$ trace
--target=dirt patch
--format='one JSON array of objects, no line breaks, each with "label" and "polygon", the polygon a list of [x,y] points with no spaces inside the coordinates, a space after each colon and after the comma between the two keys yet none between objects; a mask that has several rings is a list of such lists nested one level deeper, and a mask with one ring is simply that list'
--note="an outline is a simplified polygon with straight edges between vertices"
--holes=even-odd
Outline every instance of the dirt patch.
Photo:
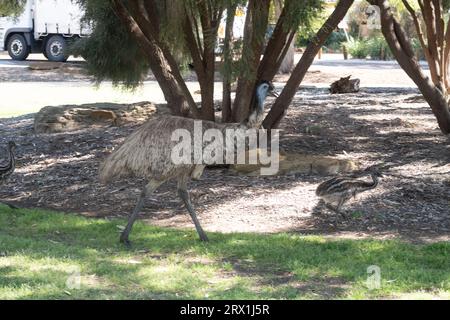
[{"label": "dirt patch", "polygon": [[[426,104],[416,98],[419,93],[414,89],[363,89],[359,93],[335,96],[330,95],[326,89],[305,88],[300,90],[281,125],[280,144],[288,152],[350,159],[359,163],[361,167],[377,164],[383,164],[385,178],[376,189],[361,195],[346,205],[346,219],[329,211],[320,204],[314,193],[316,186],[330,176],[300,173],[282,176],[252,177],[237,175],[225,168],[206,170],[202,180],[191,183],[192,200],[198,211],[200,220],[206,230],[225,232],[273,232],[286,231],[304,234],[324,234],[331,237],[355,237],[402,238],[413,242],[450,240],[450,141],[438,131],[435,118]],[[10,201],[21,206],[47,208],[69,212],[78,212],[88,216],[126,217],[131,212],[143,183],[141,179],[128,179],[106,186],[98,183],[97,174],[99,163],[140,124],[128,124],[122,127],[94,128],[65,133],[35,135],[33,128],[33,117],[27,117],[0,120],[0,142],[3,147],[8,140],[15,140],[18,145],[18,163],[16,173],[0,188],[0,199]],[[156,225],[193,228],[192,223],[176,194],[175,183],[167,183],[148,199],[141,218]]]}]

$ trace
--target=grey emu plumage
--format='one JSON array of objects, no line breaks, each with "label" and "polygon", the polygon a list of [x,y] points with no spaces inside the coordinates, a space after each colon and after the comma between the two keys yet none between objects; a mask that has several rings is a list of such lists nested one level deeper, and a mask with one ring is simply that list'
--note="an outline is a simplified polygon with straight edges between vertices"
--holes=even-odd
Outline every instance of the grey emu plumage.
[{"label": "grey emu plumage", "polygon": [[372,180],[370,183],[353,177],[347,177],[341,176],[333,178],[322,183],[316,188],[316,195],[324,201],[326,205],[336,212],[341,213],[341,207],[352,197],[356,197],[357,194],[376,188],[379,182],[379,177],[382,177],[378,170],[373,168],[365,169],[366,172],[370,173]]},{"label": "grey emu plumage", "polygon": [[[8,144],[8,159],[5,164],[0,164],[0,183],[4,182],[15,170],[15,153],[16,145],[13,141],[9,141]],[[3,203],[7,205],[11,208],[16,209],[17,207],[11,204],[4,202]]]},{"label": "grey emu plumage", "polygon": [[[187,187],[188,182],[191,178],[198,179],[206,166],[202,164],[175,164],[171,158],[172,150],[178,142],[172,141],[172,133],[178,129],[186,129],[193,137],[194,127],[194,119],[172,116],[161,116],[148,121],[129,136],[120,147],[107,158],[100,168],[100,180],[105,183],[114,179],[135,176],[145,178],[148,182],[143,189],[126,227],[121,234],[120,241],[129,245],[129,234],[138,214],[142,209],[146,197],[157,189],[160,185],[169,180],[173,179],[177,180],[178,195],[183,201],[192,219],[201,241],[207,241],[208,239],[199,222],[195,211],[191,203]],[[202,131],[213,128],[223,131],[229,128],[259,128],[263,119],[265,98],[270,94],[274,95],[272,83],[263,80],[256,88],[253,111],[245,123],[223,124],[210,121],[202,121]]]}]

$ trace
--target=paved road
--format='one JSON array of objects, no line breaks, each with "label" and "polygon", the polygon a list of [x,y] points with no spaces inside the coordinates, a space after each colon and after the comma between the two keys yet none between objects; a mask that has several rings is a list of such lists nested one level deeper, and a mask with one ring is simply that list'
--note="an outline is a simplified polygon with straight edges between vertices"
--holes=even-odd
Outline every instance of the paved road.
[{"label": "paved road", "polygon": [[[10,58],[7,52],[1,52],[0,50],[0,68],[3,67],[26,67],[31,63],[48,61],[44,56],[43,54],[30,54],[26,61],[15,61]],[[84,59],[71,57],[67,60],[70,62],[75,62],[84,61],[82,60]]]},{"label": "paved road", "polygon": [[[26,61],[13,61],[4,53],[0,55],[0,72],[5,79],[5,74],[13,73],[15,81],[4,81],[0,82],[0,118],[14,116],[39,111],[43,106],[55,105],[78,104],[102,102],[123,103],[132,103],[140,101],[150,101],[156,103],[164,103],[165,101],[163,94],[156,81],[146,81],[142,87],[132,91],[125,91],[113,86],[111,82],[105,82],[97,87],[87,80],[77,80],[73,78],[67,81],[39,81],[39,71],[30,79],[31,72],[28,70],[28,66],[33,63],[46,62],[44,55],[30,55],[30,59]],[[187,82],[188,87],[193,95],[195,100],[200,101],[200,95],[196,94],[200,88],[197,82]],[[221,84],[216,82],[215,91],[215,99],[221,99]],[[17,73],[22,73],[27,80],[22,82],[17,80]],[[72,58],[68,62],[78,62],[81,60]]]},{"label": "paved road", "polygon": [[[97,88],[88,82],[25,82],[21,83],[13,82],[6,82],[0,83],[0,118],[36,112],[45,106],[54,105],[80,104],[101,102],[124,103],[132,103],[142,101],[150,101],[154,103],[164,103],[165,99],[156,81],[145,82],[142,87],[133,92],[121,90],[113,87],[111,83],[105,83]],[[188,82],[187,85],[193,95],[195,100],[200,101],[200,95],[194,93],[200,88],[197,82]],[[215,99],[221,99],[221,87],[220,83],[216,83],[215,93]]]}]

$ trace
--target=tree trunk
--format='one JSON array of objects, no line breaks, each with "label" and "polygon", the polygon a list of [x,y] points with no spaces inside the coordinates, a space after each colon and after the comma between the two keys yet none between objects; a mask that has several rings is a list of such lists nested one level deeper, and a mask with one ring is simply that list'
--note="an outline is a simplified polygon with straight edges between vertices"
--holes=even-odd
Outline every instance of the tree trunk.
[{"label": "tree trunk", "polygon": [[287,16],[293,2],[298,0],[286,0],[283,8],[281,9],[280,5],[281,1],[277,0],[277,11],[282,11],[276,13],[279,17],[272,35],[268,42],[264,55],[258,69],[258,73],[257,82],[264,80],[271,81],[279,70],[290,47],[293,42],[294,36],[299,25],[288,25]]},{"label": "tree trunk", "polygon": [[[154,27],[145,17],[139,7],[135,7],[136,11],[141,13],[135,18],[131,14],[120,0],[112,0],[112,8],[121,21],[127,26],[146,56],[151,69],[162,90],[169,107],[175,115],[187,116],[190,110],[194,117],[198,117],[199,113],[192,97],[186,87],[184,81],[180,83],[179,80],[182,79],[180,72],[172,57],[167,58],[164,53],[164,50],[156,38],[157,31],[152,29]],[[141,20],[141,25],[135,20]],[[132,3],[134,6],[138,3]]]},{"label": "tree trunk", "polygon": [[335,9],[331,15],[317,33],[313,40],[308,45],[300,60],[293,71],[291,76],[279,97],[275,102],[263,123],[263,127],[268,129],[277,128],[280,122],[284,116],[293,98],[307,71],[313,62],[315,57],[328,37],[343,19],[354,1],[355,0],[340,0]]},{"label": "tree trunk", "polygon": [[215,121],[214,104],[214,85],[215,63],[215,47],[217,40],[217,32],[223,11],[223,7],[217,8],[207,4],[209,1],[196,1],[200,7],[200,17],[202,28],[203,38],[204,36],[203,45],[203,61],[205,82],[201,84],[202,106],[202,119]]},{"label": "tree trunk", "polygon": [[270,4],[270,0],[250,0],[248,7],[246,20],[245,24],[244,39],[242,58],[243,63],[241,65],[237,88],[236,97],[233,110],[233,117],[235,122],[242,122],[249,116],[251,101],[254,95],[254,89],[256,84],[258,68],[260,64],[262,51],[264,44],[264,38],[267,28]]},{"label": "tree trunk", "polygon": [[232,71],[233,57],[232,53],[233,47],[233,28],[237,6],[237,4],[233,4],[227,8],[227,17],[226,22],[224,43],[223,54],[224,59],[223,70],[223,84],[222,107],[222,122],[230,122],[232,119],[232,110],[231,91]]},{"label": "tree trunk", "polygon": [[[294,38],[293,38],[289,40],[288,40],[285,46],[288,46],[288,49],[277,72],[283,74],[288,74],[293,70],[294,66],[295,47],[294,46]],[[278,21],[282,13],[283,9],[283,1],[281,0],[276,0],[274,1],[275,9],[275,16],[277,21]],[[291,31],[295,31],[295,28],[294,30]]]},{"label": "tree trunk", "polygon": [[186,14],[184,25],[184,32],[186,39],[186,43],[193,60],[194,69],[197,75],[201,90],[201,118],[205,120],[215,121],[214,104],[214,85],[215,63],[215,46],[217,39],[217,31],[223,11],[223,7],[212,8],[205,0],[201,0],[196,3],[199,9],[201,28],[203,35],[203,39],[200,39],[198,22],[187,2],[185,6]]},{"label": "tree trunk", "polygon": [[292,40],[289,46],[289,48],[286,55],[283,60],[278,72],[284,74],[288,74],[293,70],[294,66],[295,49],[294,44],[294,40]]},{"label": "tree trunk", "polygon": [[410,42],[402,28],[395,18],[386,0],[367,0],[370,4],[379,6],[381,15],[382,32],[397,61],[403,69],[416,84],[431,108],[437,119],[438,124],[442,132],[445,134],[450,134],[450,110],[447,102],[445,88],[436,86],[423,72],[419,64],[415,58],[413,50]]}]

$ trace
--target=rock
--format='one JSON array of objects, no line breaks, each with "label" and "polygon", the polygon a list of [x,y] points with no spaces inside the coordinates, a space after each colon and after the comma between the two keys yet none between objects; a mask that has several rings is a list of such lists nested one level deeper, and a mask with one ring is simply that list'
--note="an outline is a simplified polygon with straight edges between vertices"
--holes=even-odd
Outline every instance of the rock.
[{"label": "rock", "polygon": [[359,92],[360,86],[360,79],[354,79],[350,80],[351,75],[347,77],[341,78],[340,80],[336,81],[331,84],[330,91],[332,94],[341,93],[352,93]]},{"label": "rock", "polygon": [[[309,173],[323,175],[327,175],[345,173],[351,172],[359,169],[359,165],[355,161],[344,159],[338,159],[330,157],[280,152],[279,161],[279,170],[277,175],[287,175],[299,173]],[[231,167],[232,170],[240,174],[255,176],[260,175],[260,171],[261,167],[268,167],[260,163],[256,164],[236,164]],[[246,159],[248,159],[248,152],[246,152]],[[258,148],[258,154],[262,151]]]},{"label": "rock", "polygon": [[34,128],[36,133],[52,133],[72,131],[94,126],[102,126],[119,125],[132,122],[144,121],[155,114],[170,114],[169,109],[164,105],[160,105],[156,106],[149,102],[139,102],[141,103],[129,104],[98,103],[92,104],[78,105],[48,106],[43,108],[35,115]]}]

